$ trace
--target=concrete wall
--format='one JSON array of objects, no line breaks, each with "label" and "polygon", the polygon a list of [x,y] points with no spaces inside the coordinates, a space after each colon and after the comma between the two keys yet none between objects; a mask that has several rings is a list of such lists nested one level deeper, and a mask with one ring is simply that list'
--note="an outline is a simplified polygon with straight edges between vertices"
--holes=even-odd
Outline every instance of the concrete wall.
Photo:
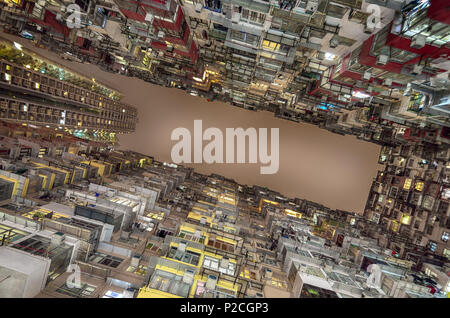
[{"label": "concrete wall", "polygon": [[25,252],[9,247],[0,247],[0,298],[29,298],[35,296],[45,287],[50,266],[50,259],[31,255]]},{"label": "concrete wall", "polygon": [[132,251],[128,249],[117,246],[112,245],[105,242],[100,242],[99,247],[98,245],[98,250],[108,253],[122,256],[125,258],[131,257]]},{"label": "concrete wall", "polygon": [[291,297],[291,293],[288,291],[277,288],[269,285],[265,285],[263,291],[265,297],[268,298],[289,298]]}]

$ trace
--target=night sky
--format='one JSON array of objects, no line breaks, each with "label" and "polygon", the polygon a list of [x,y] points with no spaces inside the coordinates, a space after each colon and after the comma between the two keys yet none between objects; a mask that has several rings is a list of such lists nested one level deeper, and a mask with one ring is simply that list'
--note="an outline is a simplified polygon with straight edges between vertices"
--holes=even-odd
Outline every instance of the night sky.
[{"label": "night sky", "polygon": [[[198,173],[218,173],[244,184],[266,186],[287,196],[302,198],[320,203],[334,209],[340,209],[362,213],[368,195],[372,180],[376,176],[379,146],[359,140],[352,136],[343,136],[334,134],[310,124],[301,124],[275,118],[273,113],[248,111],[220,102],[208,102],[203,98],[191,96],[182,90],[157,86],[138,79],[107,73],[90,64],[82,64],[63,61],[65,65],[88,77],[94,77],[98,81],[120,91],[124,96],[123,102],[128,103],[138,108],[139,120],[135,133],[120,136],[120,149],[128,149],[152,156],[161,161],[171,161],[170,154],[172,146],[177,142],[170,140],[171,131],[178,127],[187,127],[193,134],[193,120],[198,119],[203,120],[203,130],[209,127],[218,127],[225,133],[225,128],[280,128],[280,167],[278,173],[271,175],[260,175],[260,164],[190,164]],[[46,57],[62,63],[53,53],[32,47],[28,41],[6,36],[38,52],[45,53]]]}]

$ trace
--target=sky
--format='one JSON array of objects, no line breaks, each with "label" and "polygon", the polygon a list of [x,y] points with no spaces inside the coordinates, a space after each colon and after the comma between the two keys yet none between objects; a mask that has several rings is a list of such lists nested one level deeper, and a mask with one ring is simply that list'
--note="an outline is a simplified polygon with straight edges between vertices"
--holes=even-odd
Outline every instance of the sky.
[{"label": "sky", "polygon": [[63,61],[51,52],[33,47],[25,40],[19,40],[26,47],[55,61],[63,64],[90,78],[94,76],[97,81],[117,90],[124,95],[122,101],[138,108],[138,124],[134,133],[119,136],[119,148],[131,150],[152,156],[157,160],[171,162],[171,150],[176,141],[171,141],[171,133],[175,128],[184,127],[193,132],[194,120],[203,120],[203,130],[210,127],[220,128],[225,134],[225,128],[269,128],[279,128],[280,151],[279,155],[280,167],[276,174],[260,174],[260,164],[189,164],[195,171],[206,174],[215,173],[231,178],[241,184],[265,186],[292,198],[296,197],[316,202],[332,208],[362,213],[365,205],[372,181],[380,167],[377,162],[380,146],[360,140],[353,136],[340,136],[306,123],[296,123],[274,117],[273,113],[249,111],[220,102],[210,102],[200,97],[191,96],[182,90],[157,86],[138,79],[105,72],[90,64],[83,64]]}]

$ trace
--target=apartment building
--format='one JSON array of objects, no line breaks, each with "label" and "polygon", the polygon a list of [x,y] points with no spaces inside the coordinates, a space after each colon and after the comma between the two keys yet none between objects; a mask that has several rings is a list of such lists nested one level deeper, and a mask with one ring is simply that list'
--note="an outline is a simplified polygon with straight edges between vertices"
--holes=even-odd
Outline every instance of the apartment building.
[{"label": "apartment building", "polygon": [[0,118],[6,120],[71,131],[75,136],[93,139],[115,141],[115,134],[132,132],[135,128],[137,112],[135,108],[120,102],[118,93],[95,82],[95,78],[89,80],[68,70],[44,60],[32,56],[17,44],[3,42],[2,46],[1,67],[1,82],[2,92]]}]

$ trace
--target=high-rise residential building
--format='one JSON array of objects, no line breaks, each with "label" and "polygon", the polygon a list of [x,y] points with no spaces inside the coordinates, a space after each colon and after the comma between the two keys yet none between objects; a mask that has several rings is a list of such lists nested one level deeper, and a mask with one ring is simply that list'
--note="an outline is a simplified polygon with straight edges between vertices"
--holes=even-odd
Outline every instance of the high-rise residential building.
[{"label": "high-rise residential building", "polygon": [[0,119],[53,128],[70,130],[75,136],[81,136],[95,140],[105,140],[116,141],[115,134],[134,132],[137,120],[137,109],[120,101],[120,96],[116,91],[96,82],[95,78],[89,79],[44,59],[28,53],[18,44],[4,42],[0,44],[2,51],[0,58],[1,72],[1,98]]}]

